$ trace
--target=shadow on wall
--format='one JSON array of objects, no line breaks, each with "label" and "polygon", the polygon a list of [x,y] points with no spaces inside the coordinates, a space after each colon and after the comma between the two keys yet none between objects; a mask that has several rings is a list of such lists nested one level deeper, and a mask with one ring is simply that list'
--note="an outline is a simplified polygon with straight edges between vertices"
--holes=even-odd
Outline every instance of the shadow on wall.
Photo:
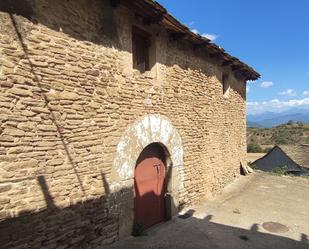
[{"label": "shadow on wall", "polygon": [[[39,23],[55,31],[62,32],[78,40],[84,41],[88,41],[107,46],[103,41],[108,37],[114,43],[108,45],[119,45],[119,36],[117,31],[113,8],[109,3],[109,0],[101,0],[103,1],[93,0],[90,1],[86,0],[71,1],[69,0],[65,1],[57,0],[50,1],[46,0],[42,1],[30,0],[8,0],[4,1],[0,1],[0,11],[7,12],[11,14],[16,14],[24,17],[36,24]],[[93,11],[97,11],[101,15],[96,15]]]},{"label": "shadow on wall", "polygon": [[29,54],[28,49],[24,41],[24,39],[21,33],[14,15],[10,14],[11,21],[18,38],[26,59],[27,60],[30,67],[30,71],[34,78],[33,79],[36,83],[40,90],[41,95],[43,99],[45,105],[48,109],[52,122],[56,129],[58,136],[60,139],[62,143],[65,152],[69,161],[69,162],[73,169],[77,179],[80,187],[84,195],[85,195],[85,191],[82,182],[81,178],[77,171],[77,166],[73,159],[73,157],[70,152],[68,146],[68,144],[63,134],[63,128],[58,124],[57,119],[55,115],[55,112],[50,108],[49,103],[50,102],[47,96],[43,86],[41,83],[40,76],[37,74],[36,69],[31,60]]},{"label": "shadow on wall", "polygon": [[[6,249],[15,248],[15,247],[36,249],[48,247],[57,248],[95,248],[98,246],[113,243],[119,239],[119,215],[121,212],[121,205],[131,203],[133,199],[133,188],[124,188],[117,192],[111,194],[105,175],[101,174],[105,195],[93,200],[81,201],[65,208],[60,208],[55,205],[52,195],[49,190],[44,176],[38,176],[37,181],[45,198],[46,207],[43,211],[35,212],[20,212],[18,217],[10,218],[4,220],[0,220],[0,240],[1,248]],[[171,197],[167,202],[169,205],[173,204]],[[141,196],[140,198],[147,198],[147,196]]]},{"label": "shadow on wall", "polygon": [[[25,248],[63,247],[64,248],[89,248],[113,242],[118,239],[119,234],[119,216],[121,205],[132,202],[133,198],[133,188],[125,188],[115,193],[111,193],[109,185],[106,177],[101,171],[102,182],[105,195],[93,200],[85,200],[92,197],[85,195],[84,188],[81,177],[77,170],[77,165],[74,161],[74,157],[71,153],[68,147],[69,144],[63,131],[64,128],[58,123],[53,110],[49,106],[49,100],[46,95],[46,90],[45,86],[41,84],[40,76],[37,72],[39,69],[34,66],[31,59],[24,35],[16,16],[11,13],[9,15],[13,28],[17,35],[26,60],[30,68],[30,72],[40,91],[45,108],[48,108],[51,120],[56,129],[57,135],[61,141],[65,152],[71,166],[78,180],[78,184],[84,195],[84,200],[65,208],[58,208],[54,202],[53,197],[48,188],[47,179],[42,175],[37,175],[37,182],[40,187],[45,199],[46,209],[35,212],[23,211],[19,212],[18,217],[10,218],[5,218],[0,221],[0,240],[1,248],[11,248],[19,246]],[[21,180],[31,180],[30,178],[18,179]],[[171,197],[169,199],[170,203],[174,203]]]},{"label": "shadow on wall", "polygon": [[[47,247],[58,248],[95,248],[98,246],[113,243],[119,239],[120,225],[120,215],[125,210],[133,210],[133,187],[128,187],[112,193],[105,174],[101,172],[97,179],[101,180],[103,188],[101,196],[95,199],[89,200],[90,196],[87,196],[88,200],[84,199],[65,208],[58,207],[54,201],[54,197],[48,186],[53,183],[48,181],[44,175],[37,176],[37,184],[39,185],[45,201],[45,208],[38,211],[23,211],[19,212],[18,216],[13,218],[7,218],[0,220],[0,240],[1,248],[6,249],[18,247],[38,249]],[[179,210],[170,194],[165,199],[165,209],[166,207],[165,219],[172,219],[172,210]],[[171,176],[172,167],[169,167],[166,173],[164,185],[167,185],[170,180]],[[148,199],[150,195],[144,194],[138,197],[142,200]],[[133,231],[133,226],[126,229]],[[125,216],[130,217],[130,214],[124,213]],[[126,223],[132,225],[133,220]],[[35,206],[35,203],[30,204]]]},{"label": "shadow on wall", "polygon": [[165,228],[161,228],[159,227],[147,237],[142,237],[144,238],[117,242],[116,244],[104,247],[106,249],[120,249],[131,248],[140,249],[148,248],[145,246],[151,244],[151,248],[170,249],[175,249],[179,248],[188,249],[200,249],[204,248],[219,249],[227,249],[231,248],[244,249],[285,249],[307,249],[309,245],[307,234],[300,234],[299,241],[273,234],[267,234],[259,231],[260,224],[253,224],[249,230],[212,222],[213,216],[209,215],[203,219],[199,219],[190,215],[195,211],[191,209],[187,216],[181,217],[174,222],[167,223]]},{"label": "shadow on wall", "polygon": [[0,221],[0,240],[1,248],[6,249],[18,247],[22,248],[43,248],[51,246],[54,248],[91,248],[100,245],[115,242],[118,238],[118,210],[115,204],[120,200],[125,201],[125,198],[129,199],[133,197],[131,188],[123,189],[116,193],[111,194],[107,185],[105,175],[102,175],[103,186],[105,186],[105,191],[106,195],[93,200],[82,201],[63,209],[56,206],[47,186],[44,176],[38,176],[37,181],[40,186],[46,202],[46,209],[39,212],[21,212],[18,217],[8,219]]},{"label": "shadow on wall", "polygon": [[[44,176],[40,176],[38,180],[45,197],[47,208],[41,212],[35,213],[23,213],[18,217],[0,221],[0,238],[1,248],[6,249],[18,247],[23,248],[31,248],[35,249],[44,248],[93,248],[115,242],[118,236],[118,218],[117,211],[111,205],[125,196],[132,196],[132,189],[123,189],[119,192],[107,195],[97,199],[78,203],[69,207],[62,209],[56,207],[46,185]],[[137,248],[145,248],[145,245],[156,236],[160,237],[153,246],[157,248],[239,248],[280,249],[284,248],[295,249],[307,249],[309,245],[308,240],[308,235],[302,233],[299,241],[293,240],[282,236],[271,234],[266,234],[259,231],[259,224],[253,224],[249,230],[234,227],[220,224],[211,221],[213,217],[210,215],[202,219],[191,217],[195,210],[189,210],[188,214],[181,215],[177,221],[164,224],[165,229],[158,228],[156,232],[140,239],[127,241],[121,241],[105,248]],[[169,231],[167,235],[165,231]]]},{"label": "shadow on wall", "polygon": [[[71,205],[72,206],[62,209],[57,207],[53,201],[52,194],[49,192],[46,181],[49,181],[43,176],[37,176],[37,181],[40,186],[45,198],[47,209],[34,213],[25,212],[16,217],[1,221],[0,226],[0,242],[3,248],[11,248],[15,245],[22,244],[27,248],[41,248],[52,244],[72,246],[75,245],[96,245],[111,242],[118,238],[118,223],[119,207],[117,204],[121,201],[132,201],[133,197],[131,188],[123,189],[115,193],[111,193],[108,183],[104,174],[101,175],[106,195],[94,200],[90,200]],[[13,14],[21,15],[35,22],[35,21],[56,31],[63,30],[61,31],[78,40],[94,42],[103,46],[107,46],[100,37],[102,33],[110,36],[119,39],[118,34],[114,28],[113,19],[114,21],[113,13],[108,6],[105,9],[104,1],[91,1],[93,7],[97,7],[102,8],[103,18],[107,18],[105,21],[92,19],[92,15],[91,8],[87,9],[89,1],[84,0],[74,1],[74,6],[79,6],[75,11],[82,10],[86,8],[88,12],[87,18],[80,15],[85,12],[78,13],[72,12],[72,16],[63,14],[64,9],[69,10],[71,8],[65,8],[67,3],[72,5],[73,1],[35,1],[36,6],[32,4],[33,1],[10,0],[6,1],[0,1],[0,10],[8,12],[15,32],[16,32],[24,54],[24,59],[27,60],[34,80],[41,91],[44,107],[49,108],[49,113],[70,164],[78,180],[79,186],[84,193],[82,181],[76,168],[74,157],[71,153],[68,147],[69,143],[63,131],[65,129],[58,123],[53,111],[49,106],[49,101],[45,94],[47,92],[46,85],[42,86],[39,73],[40,68],[33,65],[27,44],[27,34],[29,30],[24,30],[28,27],[22,25],[21,18]],[[36,9],[40,10],[41,15],[33,16]],[[88,23],[85,27],[81,25],[73,25],[79,22]],[[87,30],[87,25],[91,25],[91,29]],[[64,25],[69,23],[73,24],[68,26]]]}]

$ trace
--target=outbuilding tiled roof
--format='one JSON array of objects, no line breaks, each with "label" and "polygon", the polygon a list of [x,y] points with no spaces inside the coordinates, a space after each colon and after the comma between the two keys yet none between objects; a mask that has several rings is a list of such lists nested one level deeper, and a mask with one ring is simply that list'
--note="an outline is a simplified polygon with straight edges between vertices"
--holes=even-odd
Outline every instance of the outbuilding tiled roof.
[{"label": "outbuilding tiled roof", "polygon": [[309,144],[304,144],[302,145],[280,145],[280,147],[294,162],[303,167],[309,168]]}]

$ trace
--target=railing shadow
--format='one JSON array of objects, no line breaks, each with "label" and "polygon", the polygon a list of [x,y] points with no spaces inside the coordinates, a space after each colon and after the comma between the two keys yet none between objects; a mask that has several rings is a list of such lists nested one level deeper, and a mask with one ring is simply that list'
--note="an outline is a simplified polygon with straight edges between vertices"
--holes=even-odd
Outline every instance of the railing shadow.
[{"label": "railing shadow", "polygon": [[112,245],[104,246],[105,249],[145,249],[149,248],[154,249],[174,249],[178,248],[187,249],[268,249],[281,249],[285,248],[290,249],[305,249],[309,248],[308,238],[308,234],[300,234],[299,241],[288,238],[278,234],[279,235],[262,232],[259,224],[252,224],[251,229],[245,229],[222,224],[212,221],[213,216],[209,215],[202,219],[190,216],[194,210],[190,210],[190,214],[186,215],[166,224],[154,228],[149,231],[148,236],[144,236],[139,238],[135,238],[125,241],[120,241]]},{"label": "railing shadow", "polygon": [[45,103],[45,107],[48,109],[53,124],[56,128],[59,137],[62,143],[63,148],[69,161],[76,176],[81,189],[84,195],[85,195],[85,191],[82,182],[81,178],[78,173],[77,169],[72,156],[67,145],[68,143],[65,139],[64,135],[63,134],[63,129],[58,123],[55,114],[51,108],[50,109],[49,102],[50,102],[43,87],[41,83],[41,78],[36,72],[35,67],[32,62],[29,55],[28,49],[25,43],[22,35],[20,31],[16,20],[13,14],[9,13],[11,20],[11,21],[16,33],[21,46],[25,57],[30,67],[30,73],[34,76],[33,79],[37,86],[39,87],[41,95]]}]

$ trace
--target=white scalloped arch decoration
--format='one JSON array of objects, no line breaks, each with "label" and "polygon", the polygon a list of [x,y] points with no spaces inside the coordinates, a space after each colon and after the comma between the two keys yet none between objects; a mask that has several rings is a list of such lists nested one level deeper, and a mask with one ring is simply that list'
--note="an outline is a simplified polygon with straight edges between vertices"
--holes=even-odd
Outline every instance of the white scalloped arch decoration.
[{"label": "white scalloped arch decoration", "polygon": [[133,185],[134,172],[137,159],[144,148],[151,143],[158,143],[163,144],[170,154],[170,158],[172,170],[171,191],[175,193],[181,193],[184,187],[183,182],[184,182],[183,167],[183,148],[181,138],[177,130],[168,118],[162,115],[156,114],[149,114],[138,119],[129,127],[127,129],[117,145],[117,152],[113,164],[112,175],[111,190],[116,191],[123,187],[129,187]]}]

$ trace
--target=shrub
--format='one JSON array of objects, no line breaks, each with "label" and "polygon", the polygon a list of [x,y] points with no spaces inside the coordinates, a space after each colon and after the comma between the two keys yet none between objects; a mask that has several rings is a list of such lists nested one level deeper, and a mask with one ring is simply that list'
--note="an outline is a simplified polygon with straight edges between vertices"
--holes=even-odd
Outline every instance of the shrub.
[{"label": "shrub", "polygon": [[253,163],[249,162],[248,165],[254,170],[255,170],[259,169],[257,165]]},{"label": "shrub", "polygon": [[303,127],[304,125],[305,124],[301,121],[297,121],[296,123],[299,127]]},{"label": "shrub", "polygon": [[274,141],[275,141],[275,143],[280,145],[280,144],[284,145],[289,144],[289,139],[284,137],[276,137]]},{"label": "shrub", "polygon": [[247,147],[247,152],[250,153],[262,153],[263,151],[263,150],[259,144],[255,143],[249,143]]},{"label": "shrub", "polygon": [[273,147],[266,147],[263,151],[264,153],[268,153],[272,148]]},{"label": "shrub", "polygon": [[279,166],[274,168],[273,168],[271,172],[272,173],[276,175],[281,175],[285,174],[285,173],[287,170],[288,169],[287,166]]}]

